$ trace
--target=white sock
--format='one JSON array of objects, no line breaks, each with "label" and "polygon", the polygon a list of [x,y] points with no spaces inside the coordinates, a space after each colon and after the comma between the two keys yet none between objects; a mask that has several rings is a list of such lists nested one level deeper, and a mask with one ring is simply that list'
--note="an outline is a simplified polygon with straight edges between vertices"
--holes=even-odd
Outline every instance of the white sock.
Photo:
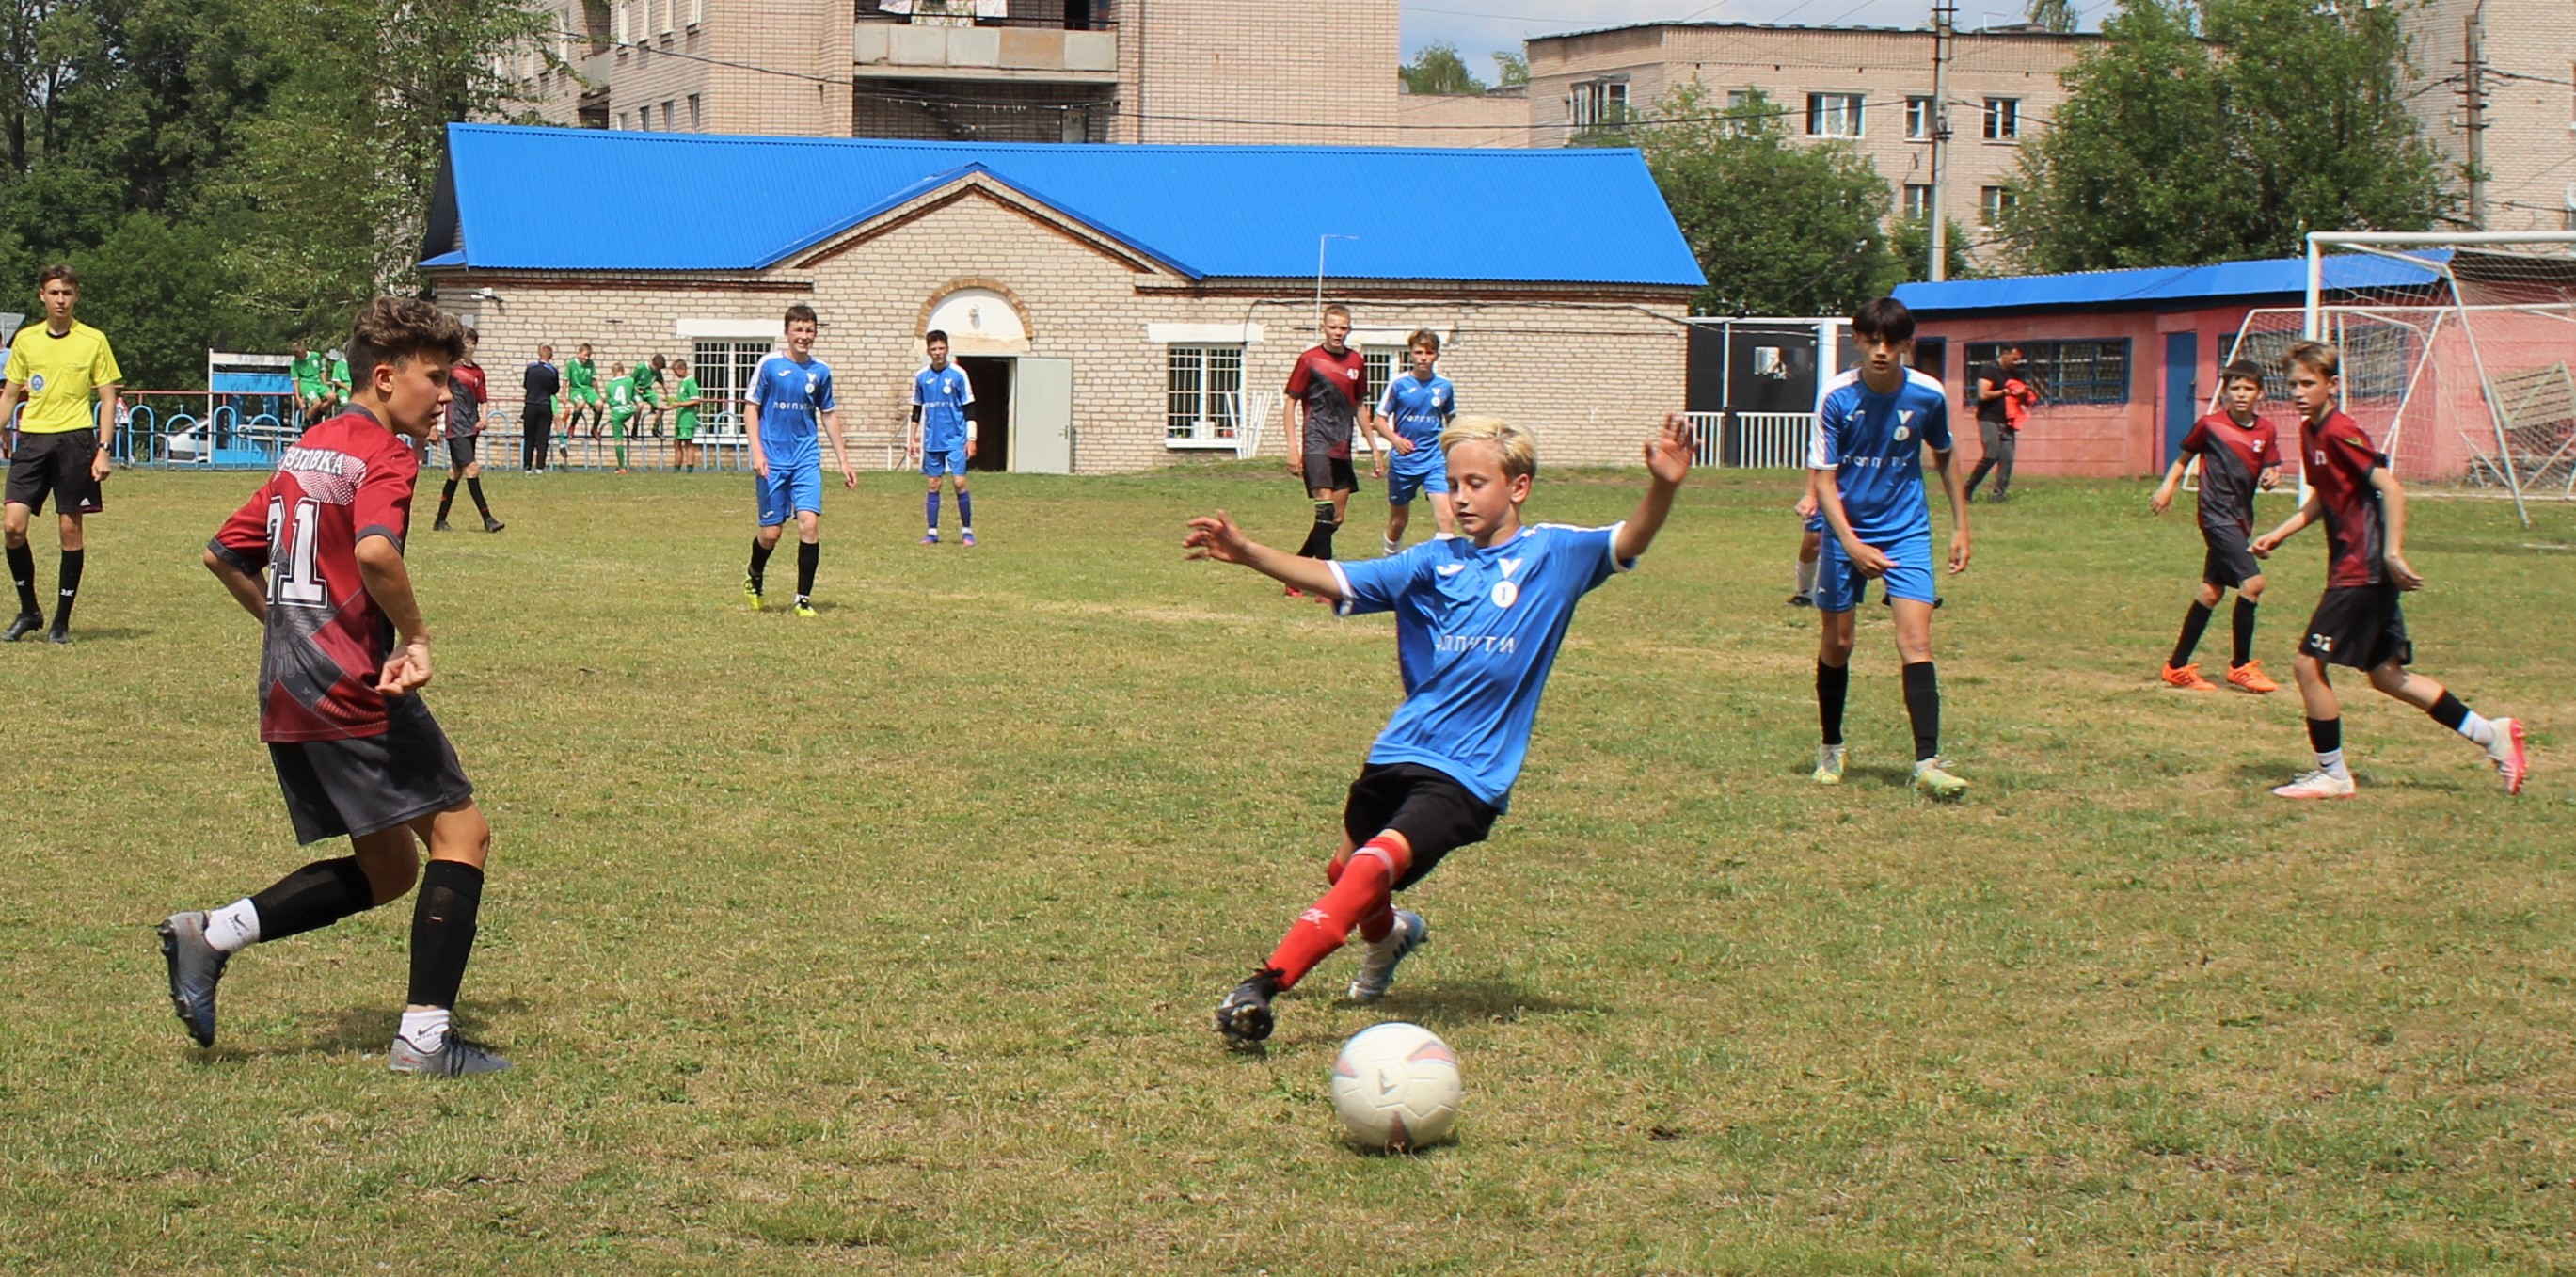
[{"label": "white sock", "polygon": [[209,912],[205,932],[208,943],[220,953],[233,954],[259,941],[260,935],[257,911],[250,898],[244,898],[231,905]]},{"label": "white sock", "polygon": [[2456,729],[2459,734],[2473,743],[2492,751],[2497,743],[2499,735],[2492,721],[2470,710]]},{"label": "white sock", "polygon": [[1383,555],[1390,556],[1397,554],[1400,548],[1399,544],[1394,538],[1382,538]]},{"label": "white sock", "polygon": [[2346,767],[2341,748],[2332,751],[2320,752],[2315,755],[2319,770],[2337,779],[2350,779],[2350,775]]},{"label": "white sock", "polygon": [[1796,593],[1802,595],[1812,594],[1819,567],[1819,561],[1801,561],[1797,564],[1796,575],[1797,586]]},{"label": "white sock", "polygon": [[420,1010],[406,1009],[402,1014],[398,1035],[425,1052],[435,1052],[444,1046],[450,1030],[451,1010],[446,1008],[431,1008]]}]

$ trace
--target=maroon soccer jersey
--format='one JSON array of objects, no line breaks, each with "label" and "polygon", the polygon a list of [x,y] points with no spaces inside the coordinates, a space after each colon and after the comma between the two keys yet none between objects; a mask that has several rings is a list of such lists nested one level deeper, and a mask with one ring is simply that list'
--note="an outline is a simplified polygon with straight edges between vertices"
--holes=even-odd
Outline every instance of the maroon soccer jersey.
[{"label": "maroon soccer jersey", "polygon": [[2371,472],[2388,464],[2365,432],[2349,415],[2333,410],[2321,424],[2302,423],[2302,441],[2306,478],[2321,503],[2329,550],[2328,587],[2364,586],[2384,581],[2385,523],[2378,490],[2371,484]]},{"label": "maroon soccer jersey", "polygon": [[2216,412],[2195,423],[2179,450],[2202,458],[2198,503],[2200,522],[2206,529],[2251,532],[2253,500],[2262,472],[2282,466],[2275,425],[2257,415],[2250,426],[2239,427],[2226,412]]},{"label": "maroon soccer jersey", "polygon": [[1290,401],[1302,400],[1308,405],[1303,430],[1303,450],[1308,454],[1320,453],[1330,458],[1349,458],[1359,405],[1368,402],[1365,356],[1357,347],[1347,347],[1338,357],[1317,346],[1301,354],[1285,388]]},{"label": "maroon soccer jersey", "polygon": [[363,409],[352,409],[312,427],[282,455],[277,473],[218,531],[211,548],[245,570],[271,569],[260,683],[262,740],[273,743],[330,740],[382,735],[388,724],[385,702],[374,686],[395,642],[393,625],[364,588],[355,547],[368,536],[386,535],[399,550],[406,534],[419,463],[407,444]]}]

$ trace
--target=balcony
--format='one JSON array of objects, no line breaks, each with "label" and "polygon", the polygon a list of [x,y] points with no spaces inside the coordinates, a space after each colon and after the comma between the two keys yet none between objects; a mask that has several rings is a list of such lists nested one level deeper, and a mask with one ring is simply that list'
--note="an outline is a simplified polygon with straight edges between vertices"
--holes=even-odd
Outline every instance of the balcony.
[{"label": "balcony", "polygon": [[993,26],[946,26],[864,21],[855,24],[853,50],[855,69],[861,77],[1024,80],[1113,84],[1118,74],[1117,32]]}]

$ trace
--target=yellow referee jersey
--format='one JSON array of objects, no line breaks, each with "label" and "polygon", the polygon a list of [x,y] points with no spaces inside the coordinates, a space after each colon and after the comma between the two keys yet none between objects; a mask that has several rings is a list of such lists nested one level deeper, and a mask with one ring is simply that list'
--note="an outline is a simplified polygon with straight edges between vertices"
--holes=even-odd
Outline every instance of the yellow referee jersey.
[{"label": "yellow referee jersey", "polygon": [[106,337],[98,330],[75,320],[69,332],[57,338],[41,322],[31,323],[17,333],[3,374],[8,382],[24,388],[27,403],[19,419],[19,431],[32,435],[97,429],[95,387],[121,383],[122,376]]}]

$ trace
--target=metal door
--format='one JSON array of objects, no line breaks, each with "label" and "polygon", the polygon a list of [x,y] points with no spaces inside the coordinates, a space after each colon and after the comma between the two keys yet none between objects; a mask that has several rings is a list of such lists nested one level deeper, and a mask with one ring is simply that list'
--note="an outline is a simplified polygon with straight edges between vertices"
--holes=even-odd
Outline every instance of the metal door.
[{"label": "metal door", "polygon": [[1010,460],[1014,472],[1070,474],[1073,462],[1072,395],[1072,363],[1071,359],[1022,357],[1016,361]]},{"label": "metal door", "polygon": [[2165,401],[2163,420],[2162,468],[2167,469],[2180,454],[2180,445],[2201,414],[2196,386],[2197,332],[2167,333],[2165,345]]}]

